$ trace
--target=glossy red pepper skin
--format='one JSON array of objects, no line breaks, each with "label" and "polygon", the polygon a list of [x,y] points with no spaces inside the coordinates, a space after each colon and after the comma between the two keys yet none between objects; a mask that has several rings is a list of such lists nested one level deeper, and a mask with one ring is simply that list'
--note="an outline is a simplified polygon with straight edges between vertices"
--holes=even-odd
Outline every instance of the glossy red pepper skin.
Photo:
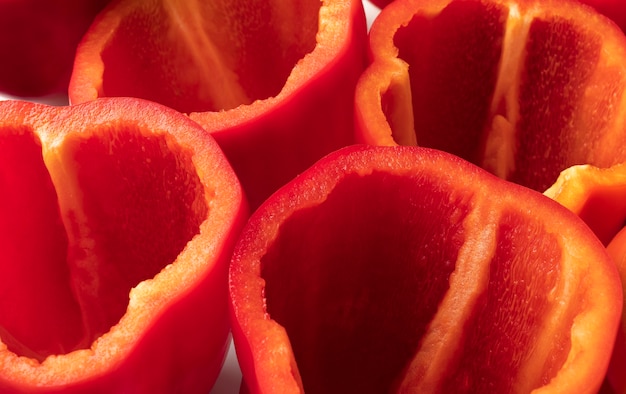
[{"label": "glossy red pepper skin", "polygon": [[70,102],[74,104],[105,96],[135,96],[159,102],[187,114],[213,135],[225,152],[243,185],[253,210],[274,191],[325,154],[354,142],[354,86],[365,65],[366,35],[366,20],[361,0],[304,1],[300,2],[222,0],[209,3],[194,1],[181,3],[154,1],[121,1],[100,16],[87,33],[78,50],[69,92]]},{"label": "glossy red pepper skin", "polygon": [[208,393],[220,372],[229,342],[227,274],[232,247],[248,215],[241,186],[218,145],[201,127],[177,111],[149,101],[128,98],[106,98],[75,106],[55,107],[17,101],[0,102],[0,212],[4,218],[0,226],[2,253],[0,274],[0,393]]},{"label": "glossy red pepper skin", "polygon": [[252,393],[379,392],[577,392],[592,393],[600,387],[606,371],[622,306],[621,289],[617,271],[602,244],[576,215],[537,192],[497,178],[459,158],[441,151],[412,147],[351,146],[332,153],[276,192],[251,216],[237,244],[230,269],[231,312],[233,336],[246,390]]},{"label": "glossy red pepper skin", "polygon": [[18,97],[35,97],[54,94],[66,95],[73,65],[76,48],[79,42],[98,12],[102,10],[110,0],[49,0],[45,1],[29,0],[0,0],[0,64],[0,92]]}]

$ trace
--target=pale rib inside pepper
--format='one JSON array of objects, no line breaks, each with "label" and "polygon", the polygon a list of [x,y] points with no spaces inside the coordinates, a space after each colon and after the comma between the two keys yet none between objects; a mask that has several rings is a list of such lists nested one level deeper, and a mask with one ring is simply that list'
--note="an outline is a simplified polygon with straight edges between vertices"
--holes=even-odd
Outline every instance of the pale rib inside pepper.
[{"label": "pale rib inside pepper", "polygon": [[[623,100],[624,72],[621,66],[622,42],[608,36],[611,31],[589,28],[602,21],[594,21],[587,26],[578,19],[588,16],[579,10],[548,6],[544,8],[519,4],[455,1],[436,11],[418,11],[394,33],[393,43],[409,77],[412,96],[410,103],[396,104],[401,98],[398,87],[381,92],[384,112],[397,144],[413,144],[447,151],[474,163],[500,177],[542,192],[552,185],[562,170],[576,164],[588,163],[604,167],[623,161],[623,122],[619,113]],[[414,121],[415,138],[407,138],[404,128],[413,126]],[[413,112],[411,122],[397,115],[409,112]]]},{"label": "pale rib inside pepper", "polygon": [[125,313],[130,290],[140,282],[152,278],[175,259],[191,238],[198,233],[200,224],[208,213],[205,191],[196,174],[189,152],[165,137],[145,134],[137,128],[112,126],[109,130],[99,129],[97,133],[69,134],[59,147],[46,150],[30,130],[11,130],[0,137],[0,207],[3,219],[0,223],[0,241],[3,257],[0,269],[0,337],[13,352],[40,360],[51,354],[62,354],[78,348],[88,348],[94,340],[111,329]]},{"label": "pale rib inside pepper", "polygon": [[564,363],[571,346],[570,329],[579,310],[578,302],[562,302],[572,296],[572,288],[563,285],[561,267],[567,261],[557,236],[539,219],[497,203],[502,196],[496,193],[488,197],[467,189],[460,180],[457,187],[420,176],[401,176],[375,172],[365,176],[349,175],[342,179],[321,204],[295,211],[283,222],[277,236],[261,260],[261,275],[265,282],[266,309],[270,317],[286,329],[306,393],[392,392],[409,388],[423,393],[436,386],[442,392],[529,392],[548,383]]},{"label": "pale rib inside pepper", "polygon": [[375,173],[365,178],[351,176],[342,181],[324,203],[319,206],[297,212],[282,225],[279,236],[262,260],[262,276],[266,282],[267,309],[271,317],[287,329],[306,392],[388,392],[416,352],[418,345],[448,288],[449,276],[454,269],[459,249],[463,242],[462,222],[469,209],[467,200],[448,195],[426,179],[416,182],[411,179]]},{"label": "pale rib inside pepper", "polygon": [[217,1],[180,1],[169,0],[146,2],[132,5],[132,10],[123,16],[118,27],[102,53],[104,68],[102,95],[139,97],[159,102],[186,113],[225,110],[277,95],[283,87],[295,64],[315,48],[321,2],[314,0],[297,2],[221,0]]}]

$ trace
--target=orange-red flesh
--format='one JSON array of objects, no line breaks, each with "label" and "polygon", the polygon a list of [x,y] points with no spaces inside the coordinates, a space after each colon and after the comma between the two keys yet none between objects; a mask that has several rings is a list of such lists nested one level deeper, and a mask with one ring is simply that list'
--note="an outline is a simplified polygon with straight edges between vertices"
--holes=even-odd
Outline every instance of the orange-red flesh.
[{"label": "orange-red flesh", "polygon": [[[469,236],[462,227],[471,208],[471,196],[440,189],[435,180],[414,179],[375,172],[365,177],[349,176],[341,180],[322,204],[296,212],[281,225],[278,235],[261,261],[261,275],[266,282],[265,295],[269,315],[287,330],[306,392],[345,392],[350,390],[380,392],[393,387],[416,352],[449,287],[448,282],[455,269],[460,249]],[[486,281],[487,290],[481,295],[469,320],[464,323],[466,335],[449,371],[442,371],[441,391],[509,392],[515,388],[515,376],[532,355],[535,340],[541,335],[542,323],[552,311],[547,289],[556,288],[560,275],[561,250],[558,240],[533,219],[514,211],[502,213],[496,236],[496,250],[489,264],[489,276],[475,281]],[[551,358],[531,389],[549,383],[565,360],[570,349],[569,336],[566,331],[555,337]],[[563,324],[572,325],[572,316]]]},{"label": "orange-red flesh", "polygon": [[[281,3],[262,1],[169,1],[128,2],[115,6],[115,16],[101,15],[110,25],[96,23],[87,36],[97,36],[99,28],[106,35],[112,26],[115,31],[103,47],[101,56],[103,71],[99,96],[132,96],[159,102],[185,113],[226,110],[277,95],[282,89],[295,64],[315,47],[319,10],[322,2],[309,0],[295,3]],[[79,57],[78,70],[82,66]]]},{"label": "orange-red flesh", "polygon": [[[536,346],[535,341],[542,335],[543,323],[551,313],[552,303],[549,289],[555,289],[558,285],[563,257],[558,238],[546,231],[541,223],[518,212],[511,210],[501,215],[496,236],[496,248],[493,259],[489,263],[489,274],[486,292],[480,296],[470,319],[465,325],[464,345],[456,356],[457,370],[444,380],[442,392],[462,391],[483,392],[516,392],[519,388],[515,378],[533,356]],[[564,363],[571,346],[569,333],[565,330],[554,335],[550,358],[541,369],[541,373],[523,384],[531,390],[548,384]],[[569,328],[572,324],[573,316],[567,316],[563,324]],[[572,303],[579,302],[575,298]]]},{"label": "orange-red flesh", "polygon": [[[589,32],[590,27],[570,22],[565,15],[534,19],[529,29],[524,68],[520,81],[519,106],[519,121],[517,125],[517,167],[510,179],[518,183],[526,185],[541,192],[551,186],[562,170],[572,165],[589,162],[586,156],[591,155],[583,149],[594,146],[603,135],[606,125],[602,114],[596,114],[596,118],[582,126],[577,120],[578,112],[586,112],[584,96],[596,70],[602,48],[602,35]],[[601,98],[596,102],[589,104],[600,109],[610,107],[610,103]],[[577,136],[584,134],[584,140]]]},{"label": "orange-red flesh", "polygon": [[51,354],[65,353],[75,348],[82,338],[82,324],[79,305],[72,293],[70,269],[66,262],[68,245],[68,238],[61,219],[56,192],[42,158],[40,142],[29,127],[5,127],[0,132],[0,212],[3,219],[0,223],[0,248],[3,254],[0,279],[0,337],[10,350],[22,355],[40,360]]},{"label": "orange-red flesh", "polygon": [[436,16],[416,14],[406,26],[400,27],[393,37],[394,45],[399,49],[398,57],[407,63],[412,95],[412,107],[415,131],[419,145],[444,150],[471,161],[476,161],[480,154],[483,130],[485,129],[492,95],[496,84],[497,72],[500,59],[506,14],[503,6],[472,2],[453,2]]},{"label": "orange-red flesh", "polygon": [[[582,384],[590,393],[600,386],[607,367],[622,304],[618,275],[604,247],[578,217],[538,193],[488,175],[456,157],[438,151],[395,147],[350,147],[331,155],[273,195],[251,218],[240,239],[231,264],[230,283],[234,339],[246,384],[252,393],[276,386],[289,387],[289,392],[375,392],[401,390],[437,392],[529,392],[535,390],[569,390]],[[594,335],[600,325],[607,336]]]},{"label": "orange-red flesh", "polygon": [[[41,145],[31,131],[8,133],[2,135],[3,204],[4,217],[2,242],[7,244],[2,270],[3,292],[8,302],[2,304],[3,339],[14,352],[41,360],[51,354],[63,354],[80,347],[87,346],[117,323],[127,309],[129,291],[140,282],[154,276],[177,257],[189,240],[199,232],[199,225],[209,213],[203,188],[193,169],[189,152],[185,152],[162,136],[142,135],[138,129],[113,128],[109,130],[98,129],[97,135],[68,135],[62,143],[64,168],[59,170],[69,177],[55,189],[42,157]],[[61,218],[60,206],[65,212]]]},{"label": "orange-red flesh", "polygon": [[[209,213],[203,187],[191,161],[191,151],[184,150],[164,136],[143,135],[139,129],[127,128],[98,129],[98,136],[68,136],[63,143],[63,155],[76,169],[74,187],[82,192],[82,203],[78,217],[69,214],[66,225],[72,241],[68,255],[68,262],[73,269],[75,291],[82,305],[89,343],[108,330],[125,313],[130,290],[142,281],[151,278],[176,259],[186,245],[199,231],[199,226]],[[72,213],[71,201],[66,209]]]},{"label": "orange-red flesh", "polygon": [[[554,199],[578,215],[593,231],[606,247],[616,266],[622,280],[623,297],[626,298],[626,235],[626,205],[624,201],[626,194],[626,168],[622,163],[605,169],[587,165],[571,167],[562,172],[556,183],[547,190],[544,194]],[[626,379],[623,373],[623,369],[626,362],[626,338],[624,334],[626,330],[626,315],[622,312],[621,326],[618,331],[610,365],[607,374],[606,393],[623,393],[626,389]]]},{"label": "orange-red flesh", "polygon": [[573,166],[563,171],[555,183],[543,193],[557,201],[579,216],[591,229],[605,246],[609,245],[613,239],[621,230],[626,222],[626,204],[624,204],[624,196],[626,196],[626,168],[622,163],[606,169],[588,165]]},{"label": "orange-red flesh", "polygon": [[373,24],[370,35],[371,64],[359,81],[356,97],[359,138],[364,142],[377,145],[417,145],[445,150],[480,166],[500,177],[542,192],[553,184],[561,171],[575,164],[590,164],[607,167],[626,159],[626,89],[626,37],[610,20],[584,5],[563,0],[542,1],[515,1],[511,0],[414,2],[407,0],[397,0],[385,8]]},{"label": "orange-red flesh", "polygon": [[[281,226],[280,233],[262,260],[262,276],[266,282],[265,292],[268,313],[288,331],[306,392],[384,391],[389,388],[417,349],[421,338],[448,288],[448,279],[455,266],[459,247],[463,242],[462,221],[469,208],[467,202],[441,191],[426,178],[419,182],[383,173],[374,173],[364,178],[353,176],[345,178],[320,206],[296,212]],[[406,215],[397,215],[398,210],[403,210]],[[423,207],[418,210],[409,207]]]},{"label": "orange-red flesh", "polygon": [[[606,391],[612,393],[622,393],[626,391],[626,376],[624,376],[623,369],[626,364],[626,314],[622,313],[621,326],[617,334],[610,365],[607,374],[607,383],[611,388],[612,391]],[[623,289],[626,289],[626,231],[626,227],[624,227],[616,233],[611,241],[607,246],[607,250],[613,259],[620,273]],[[626,290],[623,290],[624,299],[626,299]]]},{"label": "orange-red flesh", "polygon": [[325,154],[354,142],[354,87],[366,61],[367,26],[362,0],[308,0],[299,2],[222,0],[209,2],[194,1],[154,0],[140,2],[132,1],[115,2],[97,18],[79,46],[69,87],[69,101],[74,105],[100,97],[123,96],[141,97],[164,104],[188,115],[217,140],[244,187],[251,208],[255,209],[273,192]]},{"label": "orange-red flesh", "polygon": [[147,101],[129,98],[99,99],[73,107],[53,107],[16,101],[0,103],[4,116],[0,121],[0,179],[3,222],[0,227],[6,252],[0,267],[0,391],[8,393],[31,392],[95,392],[208,392],[218,375],[226,353],[229,333],[227,293],[228,258],[247,213],[240,184],[216,142],[201,127],[173,109]]}]

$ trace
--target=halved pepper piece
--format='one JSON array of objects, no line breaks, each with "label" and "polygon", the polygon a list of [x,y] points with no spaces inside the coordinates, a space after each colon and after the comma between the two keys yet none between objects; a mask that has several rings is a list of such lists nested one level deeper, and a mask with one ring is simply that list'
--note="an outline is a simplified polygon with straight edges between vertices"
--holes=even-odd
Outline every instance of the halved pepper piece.
[{"label": "halved pepper piece", "polygon": [[357,129],[360,141],[377,145],[417,145],[444,150],[459,156],[503,178],[542,192],[553,184],[562,170],[576,164],[591,164],[604,168],[626,160],[626,37],[612,22],[589,7],[572,1],[560,0],[543,1],[487,0],[462,1],[438,0],[430,1],[396,0],[383,9],[373,24],[370,33],[371,63],[358,82],[356,94]]},{"label": "halved pepper piece", "polygon": [[247,215],[242,188],[218,145],[200,126],[178,112],[152,102],[129,98],[106,98],[71,107],[54,107],[19,101],[0,102],[0,251],[0,392],[5,393],[131,393],[207,393],[218,376],[229,342],[227,271],[232,248]]},{"label": "halved pepper piece", "polygon": [[214,136],[228,157],[243,185],[252,209],[259,205],[268,195],[324,155],[338,148],[354,142],[353,106],[356,81],[365,66],[366,20],[361,0],[309,0],[293,2],[258,0],[181,1],[167,0],[134,1],[122,0],[99,16],[79,46],[69,92],[70,102],[74,104],[106,96],[133,96],[159,102],[187,114]]},{"label": "halved pepper piece", "polygon": [[[622,282],[624,298],[626,297],[626,162],[609,168],[603,169],[588,165],[574,166],[563,171],[553,186],[546,190],[544,194],[560,203],[582,218],[594,232],[603,243],[617,266]],[[626,376],[624,372],[626,368],[626,314],[622,314],[622,319],[607,377],[613,393],[626,393]]]},{"label": "halved pepper piece", "polygon": [[0,0],[0,91],[14,96],[31,97],[55,94],[66,95],[77,45],[97,14],[108,4],[110,0]]},{"label": "halved pepper piece", "polygon": [[250,218],[236,246],[230,269],[231,313],[233,336],[246,390],[250,392],[314,393],[449,392],[592,393],[601,386],[609,360],[622,306],[621,288],[618,274],[604,247],[580,218],[542,194],[498,178],[447,152],[417,147],[350,146],[330,154],[271,196]]}]

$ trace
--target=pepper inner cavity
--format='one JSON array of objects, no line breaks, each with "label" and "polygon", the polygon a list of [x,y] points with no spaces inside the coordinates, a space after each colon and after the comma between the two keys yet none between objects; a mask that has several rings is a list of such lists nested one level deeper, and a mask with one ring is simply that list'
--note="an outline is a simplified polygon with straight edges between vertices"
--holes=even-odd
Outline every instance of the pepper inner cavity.
[{"label": "pepper inner cavity", "polygon": [[[51,354],[63,354],[76,349],[89,347],[94,340],[111,329],[126,311],[130,289],[145,279],[150,279],[168,264],[172,263],[191,238],[199,232],[199,225],[209,213],[203,190],[188,153],[164,136],[144,135],[139,129],[114,127],[107,131],[68,135],[56,152],[50,152],[44,164],[40,143],[33,133],[18,131],[1,137],[2,209],[10,221],[2,222],[3,242],[12,247],[3,263],[2,268],[0,297],[0,336],[12,352],[40,360]],[[20,232],[13,230],[14,222],[24,229]]]},{"label": "pepper inner cavity", "polygon": [[321,205],[295,212],[281,227],[278,236],[262,260],[262,276],[266,282],[265,293],[269,315],[287,330],[306,392],[385,392],[395,385],[417,350],[421,339],[447,290],[449,276],[454,270],[459,249],[463,243],[463,229],[461,224],[469,209],[466,202],[448,195],[431,181],[375,172],[366,176],[351,175],[342,180]]},{"label": "pepper inner cavity", "polygon": [[275,96],[280,92],[296,63],[315,48],[321,2],[313,0],[297,2],[223,0],[206,2],[170,0],[152,4],[137,5],[136,10],[125,16],[102,52],[104,67],[102,93],[107,96],[133,96],[159,102],[185,113],[227,110],[245,104]]}]

